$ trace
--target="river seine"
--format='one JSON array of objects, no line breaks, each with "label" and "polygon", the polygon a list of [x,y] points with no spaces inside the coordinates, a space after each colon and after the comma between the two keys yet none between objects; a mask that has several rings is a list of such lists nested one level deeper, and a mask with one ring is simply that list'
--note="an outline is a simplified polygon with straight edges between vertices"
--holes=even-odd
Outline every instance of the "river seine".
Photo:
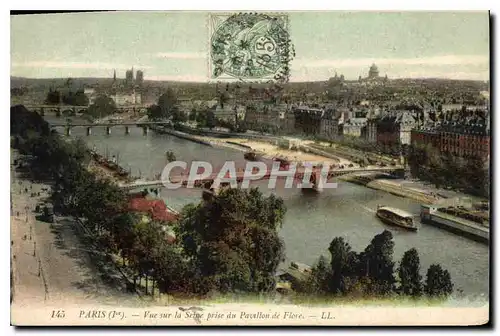
[{"label": "river seine", "polygon": [[[328,245],[334,237],[340,236],[347,240],[355,251],[362,251],[374,236],[388,228],[394,235],[395,247],[394,260],[399,261],[405,251],[414,247],[419,251],[421,262],[421,273],[425,280],[425,273],[430,264],[439,263],[450,272],[457,293],[461,292],[470,299],[483,301],[488,298],[489,288],[489,253],[488,246],[428,225],[422,224],[418,232],[410,232],[387,226],[379,221],[375,216],[375,210],[378,204],[391,205],[408,211],[418,216],[420,204],[414,201],[338,180],[338,188],[324,190],[321,194],[314,196],[303,195],[300,190],[279,188],[273,191],[267,189],[267,181],[254,183],[265,193],[274,192],[284,199],[287,209],[284,225],[280,233],[286,245],[287,265],[291,260],[313,265],[321,254],[328,256]],[[100,153],[117,156],[120,165],[131,170],[133,175],[152,178],[161,172],[166,162],[165,151],[172,150],[178,159],[187,161],[200,160],[210,161],[214,166],[221,165],[227,160],[235,160],[239,166],[245,163],[242,152],[230,149],[213,148],[167,135],[161,135],[151,132],[144,137],[140,128],[131,127],[129,135],[124,135],[124,127],[116,126],[111,129],[111,135],[105,135],[105,129],[101,127],[94,127],[90,136],[85,136],[85,128],[77,127],[72,129],[72,137],[82,137],[92,149],[93,145]],[[185,204],[201,201],[201,190],[180,188],[176,190],[161,190],[161,196],[169,206],[180,210]],[[48,117],[48,122],[56,119]],[[63,122],[62,118],[56,121]]]}]

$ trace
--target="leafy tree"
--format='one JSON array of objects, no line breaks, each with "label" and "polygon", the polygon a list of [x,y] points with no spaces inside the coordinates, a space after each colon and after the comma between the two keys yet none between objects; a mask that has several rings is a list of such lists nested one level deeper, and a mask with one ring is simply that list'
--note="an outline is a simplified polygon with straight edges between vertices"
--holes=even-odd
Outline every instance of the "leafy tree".
[{"label": "leafy tree", "polygon": [[321,256],[316,264],[312,269],[310,274],[304,287],[306,291],[312,294],[325,294],[330,292],[331,286],[332,273],[331,268],[328,264],[327,259],[323,256]]},{"label": "leafy tree", "polygon": [[274,274],[283,257],[284,245],[277,232],[278,226],[282,225],[284,214],[286,210],[282,199],[275,196],[264,197],[258,189],[254,188],[249,190],[235,189],[224,189],[215,197],[199,205],[188,205],[182,211],[178,229],[178,236],[187,256],[195,261],[196,267],[201,277],[204,277],[208,287],[213,290],[222,291],[241,291],[256,292],[273,290],[275,285]]},{"label": "leafy tree", "polygon": [[157,104],[160,110],[160,118],[158,119],[167,119],[171,117],[174,112],[176,107],[177,107],[177,98],[173,90],[169,88],[170,89],[167,89],[165,93],[160,96]]},{"label": "leafy tree", "polygon": [[385,229],[381,234],[376,235],[371,242],[361,254],[360,259],[359,268],[360,274],[365,274],[371,281],[368,287],[369,293],[377,295],[386,295],[393,292],[396,281],[394,275],[394,266],[393,257],[394,245],[392,233]]},{"label": "leafy tree", "polygon": [[198,117],[196,109],[193,108],[189,114],[188,118],[190,121],[194,121],[197,120],[197,115]]},{"label": "leafy tree", "polygon": [[109,97],[105,95],[100,95],[96,97],[96,98],[93,104],[90,105],[87,113],[94,118],[101,118],[115,113],[116,109],[116,105],[114,101]]},{"label": "leafy tree", "polygon": [[433,264],[427,269],[426,281],[425,285],[424,290],[427,295],[431,297],[445,297],[451,294],[454,286],[451,280],[451,277],[448,271],[444,269],[438,264]]},{"label": "leafy tree", "polygon": [[64,104],[79,106],[86,106],[89,104],[89,100],[87,96],[85,95],[83,90],[79,90],[74,93],[72,92],[71,91],[64,95],[63,96],[62,100]]},{"label": "leafy tree", "polygon": [[172,121],[175,122],[186,122],[187,120],[187,116],[176,106],[174,106],[171,110]]},{"label": "leafy tree", "polygon": [[205,123],[205,127],[211,129],[215,127],[217,123],[216,122],[216,118],[214,112],[211,110],[207,110],[206,113]]},{"label": "leafy tree", "polygon": [[157,105],[152,105],[147,108],[147,113],[149,121],[150,120],[158,120],[162,119],[162,112],[159,106]]},{"label": "leafy tree", "polygon": [[404,253],[399,267],[398,272],[400,283],[399,291],[402,294],[409,296],[417,297],[422,295],[423,288],[422,283],[422,278],[420,274],[420,261],[419,257],[418,252],[414,247]]},{"label": "leafy tree", "polygon": [[53,105],[62,103],[61,102],[61,94],[59,91],[50,89],[45,100],[45,103],[48,104]]},{"label": "leafy tree", "polygon": [[330,288],[331,292],[338,294],[345,294],[349,288],[349,284],[353,282],[356,273],[357,261],[357,257],[356,253],[352,251],[351,246],[341,237],[336,237],[331,241],[329,248],[331,255],[331,275],[332,273]]}]

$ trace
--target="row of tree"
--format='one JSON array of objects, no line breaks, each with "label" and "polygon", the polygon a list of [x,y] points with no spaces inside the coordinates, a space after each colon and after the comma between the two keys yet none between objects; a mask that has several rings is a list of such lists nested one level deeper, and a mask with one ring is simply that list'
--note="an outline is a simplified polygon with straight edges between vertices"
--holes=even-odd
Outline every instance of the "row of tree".
[{"label": "row of tree", "polygon": [[417,250],[413,248],[405,252],[397,268],[393,258],[394,243],[392,233],[386,230],[375,236],[365,250],[359,253],[354,252],[350,245],[341,237],[334,238],[328,248],[331,256],[330,265],[322,255],[306,281],[297,285],[299,290],[316,295],[347,295],[373,297],[389,296],[395,294],[417,298],[424,295],[441,298],[449,296],[453,291],[453,285],[449,272],[437,264],[431,265],[427,271],[424,283],[420,274],[420,260]]},{"label": "row of tree", "polygon": [[489,197],[490,185],[490,175],[488,163],[478,156],[471,156],[467,158],[452,155],[451,153],[442,153],[436,148],[429,144],[429,145],[410,146],[408,153],[408,163],[412,175],[426,181],[433,183],[437,188],[444,187],[449,187],[455,189],[461,189],[469,193],[485,197]]},{"label": "row of tree", "polygon": [[59,91],[50,89],[47,95],[45,102],[47,104],[55,105],[63,103],[63,104],[77,106],[88,106],[89,102],[88,98],[85,94],[83,90],[77,90],[74,92],[70,90],[66,92],[62,93]]},{"label": "row of tree", "polygon": [[[70,143],[61,139],[38,114],[30,112],[21,106],[11,107],[11,125],[14,146],[27,156],[31,174],[38,179],[52,180],[52,201],[57,212],[77,218],[96,236],[96,240],[104,252],[122,256],[135,281],[143,278],[150,279],[161,292],[203,295],[210,293],[242,292],[257,293],[271,292],[275,289],[277,268],[284,259],[284,244],[277,231],[282,226],[286,208],[282,199],[272,194],[266,197],[257,189],[246,190],[229,188],[221,191],[217,196],[185,207],[173,227],[177,237],[176,242],[168,241],[164,233],[165,224],[153,221],[142,221],[138,214],[129,212],[127,195],[111,182],[98,177],[87,169],[89,158],[88,151],[83,142]],[[368,296],[387,295],[394,293],[419,297],[423,293],[433,296],[445,296],[451,294],[453,286],[448,272],[435,264],[428,269],[425,285],[420,282],[418,253],[414,250],[407,251],[404,256],[397,271],[400,283],[397,287],[394,263],[392,259],[394,243],[392,235],[388,230],[375,237],[363,252],[357,253],[341,238],[335,238],[330,245],[331,261],[329,266],[323,257],[313,269],[312,275],[306,283],[295,289],[311,293],[326,293],[345,295],[358,291]]]},{"label": "row of tree", "polygon": [[278,227],[282,224],[285,208],[282,200],[274,196],[264,197],[258,189],[246,190],[229,189],[209,201],[189,205],[183,209],[175,229],[178,238],[176,242],[167,241],[164,231],[164,223],[141,221],[138,215],[128,211],[127,196],[113,183],[98,177],[87,169],[88,151],[82,142],[73,143],[65,141],[55,132],[51,132],[46,122],[35,113],[29,112],[22,105],[11,108],[11,123],[14,146],[28,156],[30,171],[36,178],[52,181],[52,201],[56,212],[78,218],[96,237],[102,251],[122,256],[124,261],[137,280],[144,278],[151,280],[161,292],[193,294],[202,295],[212,292],[264,292],[274,290],[274,274],[284,255],[284,245],[277,233]]}]

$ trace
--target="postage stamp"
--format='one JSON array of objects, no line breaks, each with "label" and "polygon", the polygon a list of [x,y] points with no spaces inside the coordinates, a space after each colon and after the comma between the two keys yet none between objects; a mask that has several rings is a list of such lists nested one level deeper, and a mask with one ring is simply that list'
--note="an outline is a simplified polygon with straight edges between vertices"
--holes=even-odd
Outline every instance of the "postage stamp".
[{"label": "postage stamp", "polygon": [[280,80],[289,76],[289,66],[293,53],[293,47],[290,40],[288,15],[284,13],[280,14],[250,13],[240,13],[231,15],[215,14],[210,14],[210,77],[216,79],[240,79],[249,81],[262,80]]}]

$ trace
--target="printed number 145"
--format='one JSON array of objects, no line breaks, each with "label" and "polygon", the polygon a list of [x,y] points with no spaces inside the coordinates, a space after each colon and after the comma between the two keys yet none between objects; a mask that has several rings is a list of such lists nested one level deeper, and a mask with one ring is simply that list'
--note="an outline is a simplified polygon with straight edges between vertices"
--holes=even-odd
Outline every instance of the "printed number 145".
[{"label": "printed number 145", "polygon": [[64,310],[53,310],[51,316],[51,318],[63,318],[65,317],[65,313]]}]

